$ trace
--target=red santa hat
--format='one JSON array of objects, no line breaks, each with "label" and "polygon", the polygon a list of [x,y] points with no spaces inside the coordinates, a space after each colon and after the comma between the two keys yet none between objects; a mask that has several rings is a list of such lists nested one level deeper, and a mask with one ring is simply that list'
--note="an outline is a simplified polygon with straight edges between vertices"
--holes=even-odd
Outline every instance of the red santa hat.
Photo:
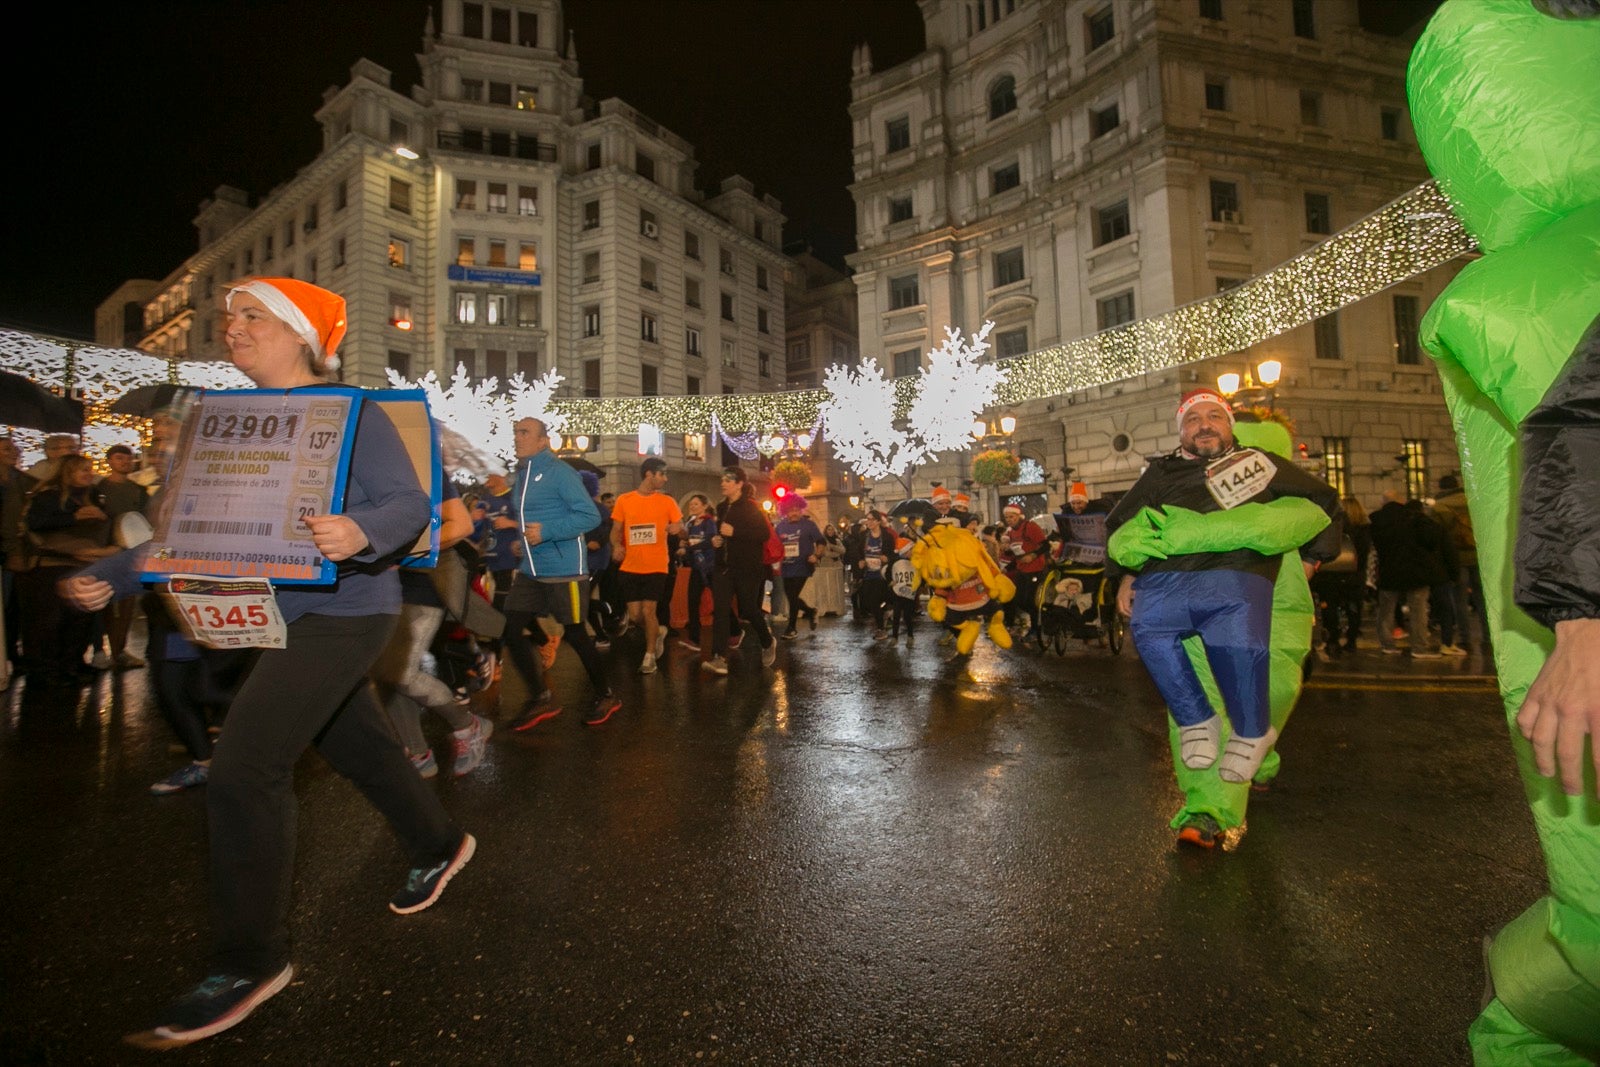
[{"label": "red santa hat", "polygon": [[1022,507],[1015,504],[1006,504],[1002,510],[1003,514],[1009,514],[1014,513],[1020,517],[1024,514]]},{"label": "red santa hat", "polygon": [[346,302],[342,297],[326,289],[297,279],[272,277],[253,279],[230,288],[224,301],[231,312],[234,295],[241,292],[255,297],[267,310],[287,324],[294,333],[306,342],[318,362],[331,372],[341,365],[335,353],[346,332]]},{"label": "red santa hat", "polygon": [[1200,387],[1185,393],[1182,397],[1176,411],[1176,422],[1181,426],[1184,417],[1189,410],[1201,403],[1214,403],[1220,406],[1227,415],[1230,425],[1234,420],[1232,411],[1226,399],[1217,391],[1208,387]]},{"label": "red santa hat", "polygon": [[1081,482],[1074,482],[1071,486],[1068,495],[1069,502],[1073,500],[1082,500],[1086,502],[1090,499],[1085,483]]}]

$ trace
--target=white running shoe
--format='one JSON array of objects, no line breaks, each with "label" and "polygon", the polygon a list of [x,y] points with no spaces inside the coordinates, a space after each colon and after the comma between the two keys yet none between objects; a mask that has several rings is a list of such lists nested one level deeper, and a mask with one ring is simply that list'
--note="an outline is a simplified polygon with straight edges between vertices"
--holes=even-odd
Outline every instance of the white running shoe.
[{"label": "white running shoe", "polygon": [[651,674],[656,673],[657,669],[656,657],[653,652],[648,652],[644,654],[638,673],[645,674]]},{"label": "white running shoe", "polygon": [[1271,750],[1278,736],[1277,730],[1270,727],[1265,735],[1258,738],[1242,738],[1236,735],[1229,738],[1218,768],[1218,774],[1221,779],[1233,783],[1245,783],[1250,781],[1259,769],[1265,757]]},{"label": "white running shoe", "polygon": [[1182,761],[1186,767],[1192,770],[1203,770],[1212,766],[1217,760],[1220,741],[1220,717],[1214,713],[1209,719],[1194,725],[1180,728],[1180,752]]}]

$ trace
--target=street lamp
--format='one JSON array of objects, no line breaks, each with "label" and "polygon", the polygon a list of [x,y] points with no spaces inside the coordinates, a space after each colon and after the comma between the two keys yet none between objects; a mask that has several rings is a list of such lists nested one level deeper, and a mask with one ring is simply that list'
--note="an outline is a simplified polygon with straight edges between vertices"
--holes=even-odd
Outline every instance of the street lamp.
[{"label": "street lamp", "polygon": [[992,449],[1009,449],[1011,436],[1015,433],[1017,420],[1014,416],[1006,415],[997,419],[993,418],[975,421],[972,425],[973,436],[975,440],[975,446],[980,452]]},{"label": "street lamp", "polygon": [[579,458],[589,451],[594,442],[590,436],[585,434],[570,434],[564,435],[558,432],[550,436],[557,455],[562,458]]},{"label": "street lamp", "polygon": [[1281,378],[1282,364],[1279,360],[1269,359],[1261,362],[1253,370],[1248,367],[1242,375],[1234,372],[1226,372],[1218,375],[1217,384],[1219,392],[1230,401],[1230,405],[1236,409],[1265,401],[1270,411],[1275,411],[1276,387]]}]

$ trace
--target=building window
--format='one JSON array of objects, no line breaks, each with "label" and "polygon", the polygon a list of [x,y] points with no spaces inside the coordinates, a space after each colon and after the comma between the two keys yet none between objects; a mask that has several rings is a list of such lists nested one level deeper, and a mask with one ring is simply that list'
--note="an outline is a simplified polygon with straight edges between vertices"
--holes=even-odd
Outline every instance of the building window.
[{"label": "building window", "polygon": [[502,43],[511,43],[511,10],[504,8],[490,7],[490,40]]},{"label": "building window", "polygon": [[697,261],[701,259],[700,246],[700,238],[697,233],[686,229],[684,233],[684,253],[686,257]]},{"label": "building window", "polygon": [[649,181],[655,181],[655,162],[652,157],[643,152],[636,151],[635,170],[638,175]]},{"label": "building window", "polygon": [[[702,389],[702,384],[701,380],[698,376],[690,375],[686,377],[686,395],[701,395]],[[701,438],[703,448],[703,435],[693,435]],[[686,443],[688,439],[686,436]]]},{"label": "building window", "polygon": [[315,232],[319,224],[319,212],[317,202],[313,202],[306,207],[303,229],[308,233]]},{"label": "building window", "polygon": [[1300,110],[1300,121],[1302,125],[1315,127],[1322,125],[1322,98],[1320,93],[1312,90],[1300,90],[1299,94]]},{"label": "building window", "polygon": [[1106,107],[1090,112],[1091,139],[1098,138],[1115,130],[1120,124],[1119,107],[1115,102]]},{"label": "building window", "polygon": [[403,351],[390,349],[387,353],[387,367],[403,379],[410,379],[410,354]]},{"label": "building window", "polygon": [[919,280],[917,275],[913,274],[890,279],[889,308],[895,310],[917,306],[921,303],[919,289]]},{"label": "building window", "polygon": [[1093,51],[1110,42],[1115,34],[1115,26],[1113,10],[1109,6],[1099,11],[1089,14],[1085,19],[1087,46],[1086,51]]},{"label": "building window", "polygon": [[1428,470],[1426,442],[1418,439],[1402,439],[1402,451],[1408,499],[1425,499],[1429,493],[1430,480]]},{"label": "building window", "polygon": [[1128,290],[1097,301],[1097,320],[1099,329],[1106,329],[1133,321],[1134,317],[1134,293]]},{"label": "building window", "polygon": [[524,378],[529,379],[537,376],[539,372],[539,353],[535,351],[528,351],[524,350],[516,352],[515,363],[508,369],[514,374],[521,374]]},{"label": "building window", "polygon": [[768,312],[766,308],[757,307],[757,326],[758,332],[765,333],[770,333],[769,326]]},{"label": "building window", "polygon": [[1413,295],[1394,295],[1393,300],[1393,314],[1395,337],[1396,360],[1398,364],[1418,365],[1421,361],[1418,324],[1419,310],[1419,299]]},{"label": "building window", "polygon": [[522,216],[536,216],[538,212],[538,188],[534,186],[525,186],[519,186],[518,197],[518,214]]},{"label": "building window", "polygon": [[482,102],[484,98],[483,88],[484,84],[481,79],[470,79],[462,78],[461,83],[461,92],[463,101],[470,102]]},{"label": "building window", "polygon": [[588,305],[583,308],[583,336],[586,338],[599,336],[601,327],[601,310],[599,305]]},{"label": "building window", "polygon": [[584,203],[583,208],[583,220],[582,229],[587,230],[597,228],[601,225],[600,204],[599,200],[592,200]]},{"label": "building window", "polygon": [[991,171],[991,195],[997,195],[1020,185],[1020,168],[1018,163],[1014,162]]},{"label": "building window", "polygon": [[766,267],[761,265],[757,265],[756,270],[756,286],[758,290],[765,291],[769,290],[769,275]]},{"label": "building window", "polygon": [[887,152],[892,153],[908,148],[910,144],[910,128],[908,116],[901,116],[887,121],[885,125]]},{"label": "building window", "polygon": [[262,258],[264,263],[271,262],[274,257],[274,239],[273,235],[269,233],[264,237],[264,245]]},{"label": "building window", "polygon": [[413,324],[411,303],[409,295],[391,291],[389,295],[390,311],[390,325],[402,330],[412,330]]},{"label": "building window", "polygon": [[592,398],[597,398],[601,396],[600,360],[587,360],[584,364],[584,396]]},{"label": "building window", "polygon": [[1233,288],[1237,287],[1243,283],[1244,279],[1218,276],[1215,279],[1216,291],[1220,293]]},{"label": "building window", "polygon": [[452,365],[459,365],[476,369],[476,350],[472,348],[455,348],[453,352],[454,359]]},{"label": "building window", "polygon": [[485,320],[487,325],[496,326],[509,325],[509,311],[510,303],[508,294],[498,293],[491,293],[486,295],[486,313]]},{"label": "building window", "polygon": [[1199,0],[1199,13],[1201,18],[1216,21],[1223,21],[1223,13],[1222,0]]},{"label": "building window", "polygon": [[391,177],[389,183],[388,207],[392,210],[407,215],[411,214],[411,196],[412,188],[410,184],[398,178]]},{"label": "building window", "polygon": [[1395,141],[1399,140],[1400,119],[1401,115],[1399,108],[1385,107],[1380,110],[1380,127],[1382,140]]},{"label": "building window", "polygon": [[990,86],[988,94],[989,117],[991,121],[1016,110],[1015,82],[1012,76],[1004,75]]},{"label": "building window", "polygon": [[344,210],[347,206],[348,202],[347,180],[341,180],[334,186],[333,195],[333,203],[334,211],[337,212]]},{"label": "building window", "polygon": [[920,372],[920,353],[918,349],[906,349],[893,354],[893,376],[897,378],[916,375]]},{"label": "building window", "polygon": [[519,293],[517,303],[517,325],[521,328],[536,328],[541,325],[542,317],[542,307],[541,294],[535,291]]},{"label": "building window", "polygon": [[1023,327],[1005,331],[994,336],[993,349],[996,358],[1005,359],[1011,358],[1025,354],[1028,350],[1027,328]]},{"label": "building window", "polygon": [[735,275],[736,271],[734,257],[732,251],[726,247],[719,247],[719,268],[722,273],[730,276]]},{"label": "building window", "polygon": [[489,244],[489,252],[488,265],[495,267],[504,267],[508,265],[507,256],[507,241],[498,239],[490,239]]},{"label": "building window", "polygon": [[646,257],[640,257],[640,285],[643,290],[658,291],[657,272],[657,265],[654,260]]},{"label": "building window", "polygon": [[600,168],[602,164],[602,149],[600,143],[596,142],[587,145],[585,150],[586,160],[586,169],[592,171]]},{"label": "building window", "polygon": [[641,396],[655,396],[659,394],[659,377],[658,368],[647,364],[641,364]]},{"label": "building window", "polygon": [[517,45],[532,48],[538,47],[538,14],[530,12],[517,12]]},{"label": "building window", "polygon": [[1340,497],[1348,495],[1348,473],[1349,439],[1345,437],[1323,437],[1322,448],[1323,477]]},{"label": "building window", "polygon": [[891,224],[909,220],[914,217],[913,204],[913,199],[910,195],[902,197],[891,197],[888,202],[889,212],[889,220]]},{"label": "building window", "polygon": [[538,266],[537,243],[519,241],[517,266],[519,270],[530,272],[536,271]]},{"label": "building window", "polygon": [[765,378],[771,376],[770,357],[770,353],[764,350],[758,350],[758,372],[759,376]]},{"label": "building window", "polygon": [[533,111],[538,109],[538,93],[537,88],[518,84],[515,90],[514,105],[517,110]]},{"label": "building window", "polygon": [[808,340],[801,339],[790,343],[788,350],[788,367],[790,371],[810,368],[811,360]]},{"label": "building window", "polygon": [[692,277],[685,277],[684,281],[685,295],[685,303],[687,307],[698,309],[702,307],[701,284],[700,280]]},{"label": "building window", "polygon": [[1095,243],[1097,247],[1128,236],[1131,230],[1128,202],[1124,200],[1095,211]]},{"label": "building window", "polygon": [[1306,232],[1314,234],[1331,234],[1331,218],[1330,197],[1326,194],[1307,192],[1304,197]]},{"label": "building window", "polygon": [[722,319],[730,322],[734,321],[734,299],[731,293],[724,292],[720,292],[720,311]]},{"label": "building window", "polygon": [[640,319],[640,336],[641,340],[653,343],[657,341],[657,321],[654,315],[647,312],[641,312]]},{"label": "building window", "polygon": [[658,223],[655,214],[647,210],[641,210],[640,215],[639,232],[644,236],[651,239],[657,239],[659,235]]},{"label": "building window", "polygon": [[469,266],[475,264],[475,237],[460,237],[458,241],[458,249],[456,257],[456,265]]},{"label": "building window", "polygon": [[341,236],[335,240],[334,249],[334,260],[333,265],[336,267],[341,267],[345,265],[346,259],[346,239]]},{"label": "building window", "polygon": [[318,282],[319,271],[318,266],[318,257],[314,255],[307,257],[307,280],[315,284]]},{"label": "building window", "polygon": [[1229,110],[1227,84],[1226,80],[1209,78],[1205,82],[1204,91],[1205,109],[1224,112]]},{"label": "building window", "polygon": [[406,123],[391,117],[389,127],[389,144],[399,146],[404,146],[408,144],[410,139],[409,128]]},{"label": "building window", "polygon": [[391,235],[388,241],[387,252],[389,266],[401,269],[409,269],[410,253],[409,241]]},{"label": "building window", "polygon": [[295,244],[296,236],[296,226],[294,220],[291,219],[284,224],[283,242],[283,246],[286,250]]},{"label": "building window", "polygon": [[585,284],[600,282],[600,252],[588,252],[583,255],[582,266],[582,281]]},{"label": "building window", "polygon": [[732,368],[736,367],[736,350],[733,340],[723,339],[721,342],[721,363],[724,368]]},{"label": "building window", "polygon": [[458,179],[456,183],[456,190],[455,209],[469,211],[476,211],[477,195],[477,180]]},{"label": "building window", "polygon": [[687,355],[702,356],[700,331],[695,328],[685,328],[685,342]]},{"label": "building window", "polygon": [[457,324],[472,325],[477,322],[477,301],[475,292],[459,291],[455,295],[455,309],[454,320]]},{"label": "building window", "polygon": [[508,189],[506,183],[489,182],[487,186],[487,211],[494,213],[506,213],[508,209]]},{"label": "building window", "polygon": [[1236,183],[1216,180],[1209,181],[1211,221],[1237,224],[1243,221],[1240,209]]},{"label": "building window", "polygon": [[994,287],[998,288],[1025,280],[1023,251],[1020,247],[997,253],[993,256],[992,264],[994,277]]},{"label": "building window", "polygon": [[1293,32],[1295,36],[1305,39],[1316,39],[1314,15],[1314,5],[1312,0],[1292,0],[1292,12]]},{"label": "building window", "polygon": [[[687,434],[682,437],[685,461],[698,461],[703,462],[705,458],[705,434]],[[695,388],[689,391],[690,395],[699,395],[699,379],[691,379],[695,384]]]},{"label": "building window", "polygon": [[1337,360],[1341,358],[1340,339],[1337,311],[1314,320],[1314,346],[1316,358],[1326,360]]}]

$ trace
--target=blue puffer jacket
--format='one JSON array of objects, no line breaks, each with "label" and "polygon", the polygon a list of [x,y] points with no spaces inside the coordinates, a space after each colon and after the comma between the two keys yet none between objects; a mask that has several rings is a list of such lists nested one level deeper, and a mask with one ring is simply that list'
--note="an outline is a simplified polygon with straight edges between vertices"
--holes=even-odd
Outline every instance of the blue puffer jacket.
[{"label": "blue puffer jacket", "polygon": [[513,496],[523,525],[541,523],[541,542],[531,546],[524,536],[519,571],[532,577],[566,577],[583,576],[590,573],[585,534],[600,523],[599,511],[576,470],[558,458],[553,451],[547,449],[520,462]]}]

